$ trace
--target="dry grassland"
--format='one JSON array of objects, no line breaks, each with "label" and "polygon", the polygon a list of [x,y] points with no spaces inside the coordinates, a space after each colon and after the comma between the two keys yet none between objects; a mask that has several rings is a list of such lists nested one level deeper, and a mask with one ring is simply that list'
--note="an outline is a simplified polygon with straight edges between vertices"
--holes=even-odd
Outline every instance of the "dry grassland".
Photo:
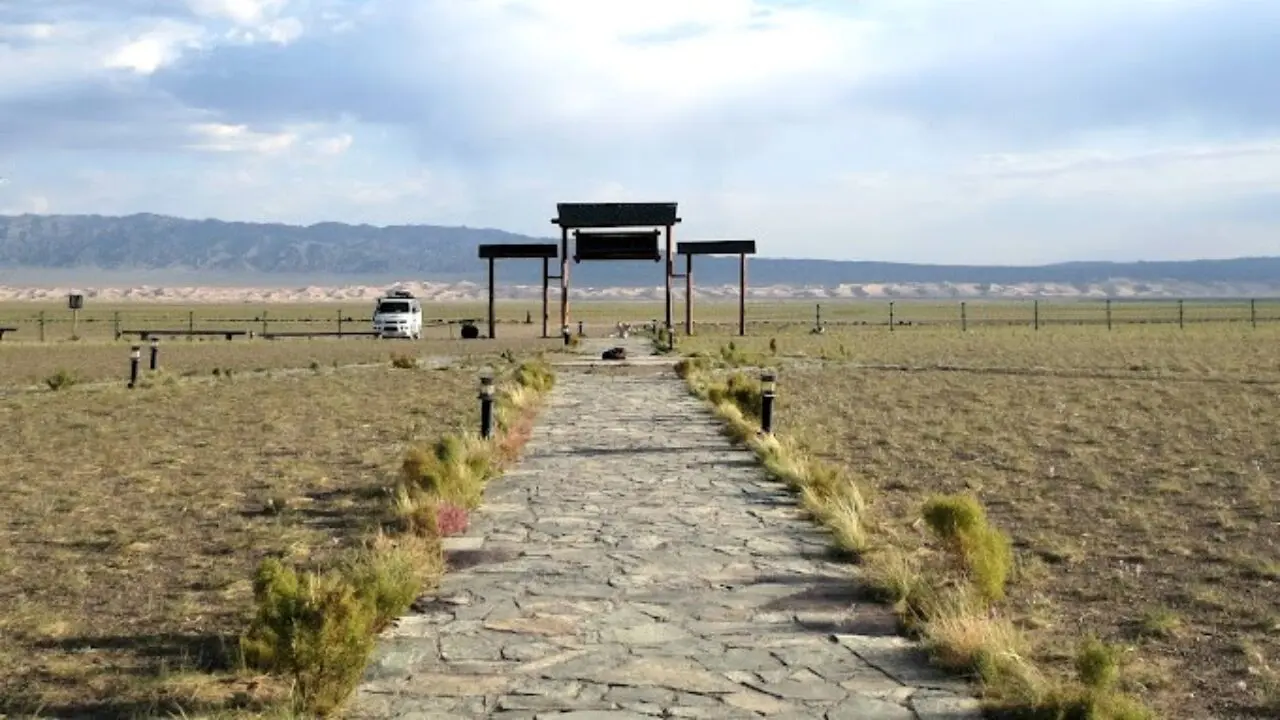
[{"label": "dry grassland", "polygon": [[[229,653],[253,612],[252,578],[260,560],[272,555],[299,562],[328,560],[366,533],[388,502],[383,489],[393,485],[409,440],[430,441],[444,432],[476,424],[475,369],[397,369],[385,362],[376,367],[314,370],[273,377],[238,376],[205,382],[170,382],[132,391],[116,386],[10,396],[0,406],[0,462],[5,478],[0,495],[0,716],[38,711],[45,715],[107,717],[207,709],[281,697],[280,682],[227,667]],[[212,360],[192,354],[190,368],[230,363],[232,356]]]},{"label": "dry grassland", "polygon": [[[533,352],[560,348],[563,341],[514,336],[510,338],[467,340],[376,340],[367,338],[251,340],[207,340],[165,339],[160,342],[159,366],[166,374],[183,377],[200,377],[267,370],[387,362],[393,354],[440,357],[476,357],[509,349],[515,352]],[[13,343],[0,342],[0,387],[47,389],[45,380],[61,372],[67,373],[78,382],[127,381],[129,370],[129,346],[137,342]],[[142,344],[142,370],[149,364],[149,345]]]},{"label": "dry grassland", "polygon": [[[1277,717],[1280,713],[1280,399],[1280,328],[1247,329],[1209,326],[1182,331],[1165,328],[1015,330],[866,332],[844,335],[776,337],[777,352],[827,360],[772,359],[781,366],[777,426],[816,457],[842,465],[862,488],[885,537],[908,549],[930,544],[919,517],[926,498],[939,493],[971,492],[986,506],[991,522],[1011,535],[1017,559],[1005,607],[1034,641],[1033,656],[1061,676],[1074,675],[1078,644],[1091,634],[1121,647],[1122,687],[1148,703],[1160,718]],[[736,347],[770,356],[768,336],[735,341]],[[682,339],[680,350],[705,349],[725,339]]]}]

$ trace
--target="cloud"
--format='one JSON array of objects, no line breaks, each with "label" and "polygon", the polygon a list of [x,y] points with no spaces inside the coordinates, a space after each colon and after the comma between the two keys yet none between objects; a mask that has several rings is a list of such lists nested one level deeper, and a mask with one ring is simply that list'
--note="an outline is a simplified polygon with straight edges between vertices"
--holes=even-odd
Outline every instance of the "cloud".
[{"label": "cloud", "polygon": [[[572,0],[198,0],[184,2],[46,0],[0,5],[0,161],[14,180],[0,189],[0,207],[37,194],[58,211],[157,211],[307,222],[322,220],[461,223],[543,234],[556,200],[677,198],[683,204],[684,236],[755,236],[767,254],[947,261],[1000,261],[1273,252],[1276,215],[1258,211],[1280,186],[1280,96],[1271,89],[1280,59],[1280,5],[1239,1],[1159,0],[935,3],[928,0],[717,0],[608,3]],[[123,168],[110,184],[83,174],[108,159]]]}]

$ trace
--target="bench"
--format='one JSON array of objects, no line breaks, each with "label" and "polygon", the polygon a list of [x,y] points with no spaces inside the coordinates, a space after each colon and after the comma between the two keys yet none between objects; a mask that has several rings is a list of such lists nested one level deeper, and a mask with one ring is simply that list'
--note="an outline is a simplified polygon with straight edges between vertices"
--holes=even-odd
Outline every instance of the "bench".
[{"label": "bench", "polygon": [[162,329],[158,330],[119,330],[119,336],[138,335],[141,340],[146,341],[152,337],[177,336],[223,336],[229,341],[236,337],[242,337],[248,335],[248,331],[242,330],[177,330]]},{"label": "bench", "polygon": [[376,331],[281,331],[277,332],[269,332],[260,334],[259,337],[266,339],[285,338],[293,338],[336,337],[355,336],[376,337],[382,334]]},{"label": "bench", "polygon": [[8,332],[15,332],[19,329],[16,327],[0,327],[0,339],[3,339],[4,334]]}]

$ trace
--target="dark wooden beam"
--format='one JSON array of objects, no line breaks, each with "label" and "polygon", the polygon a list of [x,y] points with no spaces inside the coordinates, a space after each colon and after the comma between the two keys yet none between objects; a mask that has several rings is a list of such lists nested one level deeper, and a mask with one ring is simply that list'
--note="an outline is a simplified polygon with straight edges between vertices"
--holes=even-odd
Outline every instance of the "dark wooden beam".
[{"label": "dark wooden beam", "polygon": [[648,260],[657,261],[661,259],[658,241],[660,230],[646,231],[618,232],[575,232],[575,246],[574,259],[576,263],[585,260]]},{"label": "dark wooden beam", "polygon": [[677,243],[677,254],[690,255],[756,255],[756,240],[725,240],[723,241],[694,241]]},{"label": "dark wooden beam", "polygon": [[567,228],[608,228],[658,226],[664,227],[679,223],[681,219],[677,215],[677,202],[662,202],[660,203],[557,203],[558,217],[553,219],[552,223]]},{"label": "dark wooden beam", "polygon": [[558,247],[552,243],[546,244],[483,244],[478,246],[479,259],[539,259],[554,258],[558,256]]}]

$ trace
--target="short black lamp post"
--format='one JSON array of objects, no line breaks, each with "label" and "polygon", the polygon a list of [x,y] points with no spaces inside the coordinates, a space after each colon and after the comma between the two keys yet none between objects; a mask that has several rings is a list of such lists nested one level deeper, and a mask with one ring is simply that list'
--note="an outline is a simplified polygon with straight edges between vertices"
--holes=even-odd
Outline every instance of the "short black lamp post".
[{"label": "short black lamp post", "polygon": [[571,334],[569,325],[565,324],[562,329],[563,343],[565,347],[569,347],[571,340]]},{"label": "short black lamp post", "polygon": [[492,370],[486,368],[480,375],[480,389],[479,396],[481,403],[481,436],[486,439],[492,437],[493,422],[494,378]]},{"label": "short black lamp post", "polygon": [[767,434],[773,434],[773,414],[776,386],[776,372],[772,370],[764,370],[761,375],[762,391],[761,422],[762,431]]},{"label": "short black lamp post", "polygon": [[136,385],[138,379],[139,367],[141,355],[141,348],[137,345],[132,345],[130,355],[130,378],[128,388],[133,389]]},{"label": "short black lamp post", "polygon": [[151,371],[155,371],[158,369],[159,339],[153,336],[150,340],[150,361],[149,366]]}]

